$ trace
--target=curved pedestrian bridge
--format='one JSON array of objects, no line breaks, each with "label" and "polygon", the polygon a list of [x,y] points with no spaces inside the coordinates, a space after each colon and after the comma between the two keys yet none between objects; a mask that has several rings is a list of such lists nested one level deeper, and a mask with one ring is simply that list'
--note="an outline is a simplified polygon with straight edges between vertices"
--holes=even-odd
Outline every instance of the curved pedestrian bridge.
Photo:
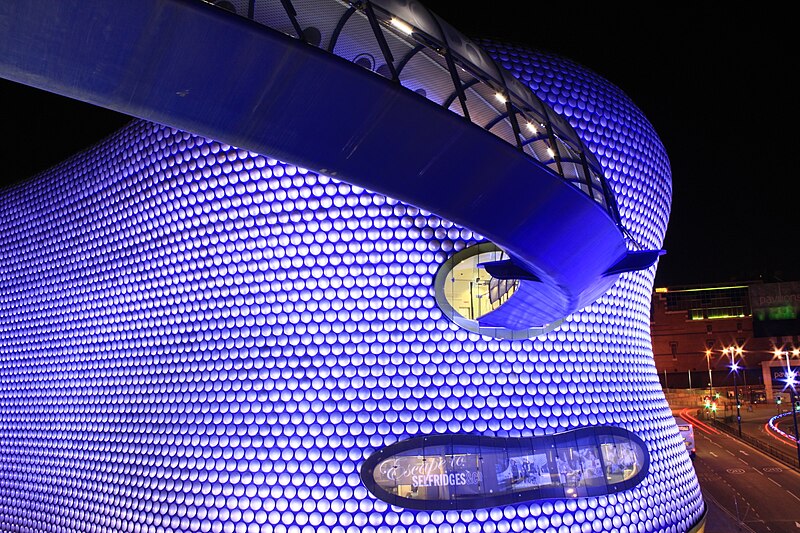
[{"label": "curved pedestrian bridge", "polygon": [[610,188],[595,157],[585,148],[571,126],[466,37],[415,1],[347,2],[332,0],[186,2],[181,0],[145,0],[131,4],[94,0],[54,3],[43,0],[13,0],[0,6],[0,76],[29,85],[289,161],[427,210],[472,230],[507,253],[503,260],[485,264],[485,270],[496,280],[521,280],[503,308],[476,319],[476,327],[531,332],[529,326],[546,327],[599,298],[623,272],[651,266],[659,251],[630,252]]}]

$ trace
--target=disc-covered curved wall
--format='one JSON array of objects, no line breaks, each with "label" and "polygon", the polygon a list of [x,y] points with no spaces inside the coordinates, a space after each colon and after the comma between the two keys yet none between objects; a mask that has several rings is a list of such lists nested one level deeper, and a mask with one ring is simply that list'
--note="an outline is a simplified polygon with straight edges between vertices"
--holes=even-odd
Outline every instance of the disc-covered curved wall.
[{"label": "disc-covered curved wall", "polygon": [[[592,532],[687,531],[701,520],[704,508],[696,477],[658,382],[649,338],[649,305],[655,269],[625,274],[607,294],[546,335],[525,340],[496,339],[465,331],[443,316],[434,298],[433,281],[442,262],[481,238],[433,214],[287,163],[146,122],[135,122],[100,144],[30,181],[0,193],[0,446],[0,529],[8,531],[392,531],[491,531]],[[448,434],[509,438],[540,437],[583,428],[611,426],[633,434],[650,456],[647,476],[610,494],[544,499],[467,510],[418,510],[392,506],[370,494],[360,476],[360,466],[375,451],[407,439]],[[668,159],[652,127],[622,92],[594,74],[562,58],[484,42],[488,50],[571,122],[599,159],[616,194],[623,222],[643,246],[660,248],[667,222],[671,190]]]}]

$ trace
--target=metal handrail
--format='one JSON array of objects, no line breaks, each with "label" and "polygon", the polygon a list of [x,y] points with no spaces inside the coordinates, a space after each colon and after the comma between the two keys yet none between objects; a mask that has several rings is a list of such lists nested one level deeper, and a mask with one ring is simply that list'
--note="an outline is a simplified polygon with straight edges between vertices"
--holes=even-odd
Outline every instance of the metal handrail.
[{"label": "metal handrail", "polygon": [[729,425],[725,422],[720,420],[713,420],[712,423],[715,427],[724,431],[730,435],[743,441],[790,467],[800,470],[800,464],[797,457],[780,449],[765,443],[759,439],[746,434],[739,435],[735,427]]}]

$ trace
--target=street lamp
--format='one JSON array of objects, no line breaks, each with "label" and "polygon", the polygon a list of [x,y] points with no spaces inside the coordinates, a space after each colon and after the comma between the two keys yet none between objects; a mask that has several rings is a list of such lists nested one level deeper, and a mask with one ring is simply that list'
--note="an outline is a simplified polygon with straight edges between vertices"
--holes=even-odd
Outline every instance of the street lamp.
[{"label": "street lamp", "polygon": [[737,376],[738,374],[739,366],[737,362],[733,362],[730,367],[734,374],[735,399],[736,403],[737,412],[738,436],[741,437],[742,435],[740,405]]},{"label": "street lamp", "polygon": [[[794,427],[795,439],[797,449],[798,463],[800,466],[800,435],[798,431],[797,412],[796,408],[797,396],[795,386],[799,383],[796,371],[792,371],[788,351],[782,350],[775,350],[776,355],[784,355],[786,359],[786,367],[785,378],[786,384],[785,388],[789,388],[791,411],[792,411]],[[799,350],[795,349],[792,353],[797,354]]]},{"label": "street lamp", "polygon": [[[708,372],[709,396],[709,400],[712,404],[714,402],[713,385],[712,373],[711,371],[710,362],[711,350],[707,348],[706,353]],[[712,408],[712,412],[714,413],[714,419],[715,417],[715,412]]]},{"label": "street lamp", "polygon": [[740,438],[742,433],[741,426],[741,418],[740,409],[741,407],[738,389],[738,382],[737,378],[740,367],[736,360],[736,355],[738,355],[741,359],[743,351],[741,347],[737,346],[731,346],[722,349],[723,354],[729,354],[731,359],[731,364],[730,366],[731,370],[734,374],[735,399],[737,411],[738,434]]}]

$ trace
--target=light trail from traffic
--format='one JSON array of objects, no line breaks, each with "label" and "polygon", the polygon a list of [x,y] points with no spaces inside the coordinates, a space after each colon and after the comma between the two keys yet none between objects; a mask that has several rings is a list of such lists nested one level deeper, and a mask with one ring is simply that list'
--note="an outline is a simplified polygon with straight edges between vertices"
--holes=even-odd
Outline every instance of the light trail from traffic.
[{"label": "light trail from traffic", "polygon": [[771,417],[765,426],[766,432],[775,438],[782,442],[795,446],[797,441],[794,436],[785,432],[778,427],[778,420],[791,414],[790,412],[788,413],[784,413]]},{"label": "light trail from traffic", "polygon": [[689,414],[689,408],[685,408],[680,411],[680,416],[694,425],[696,428],[709,434],[720,434],[720,432],[712,427],[702,422],[697,418]]}]

